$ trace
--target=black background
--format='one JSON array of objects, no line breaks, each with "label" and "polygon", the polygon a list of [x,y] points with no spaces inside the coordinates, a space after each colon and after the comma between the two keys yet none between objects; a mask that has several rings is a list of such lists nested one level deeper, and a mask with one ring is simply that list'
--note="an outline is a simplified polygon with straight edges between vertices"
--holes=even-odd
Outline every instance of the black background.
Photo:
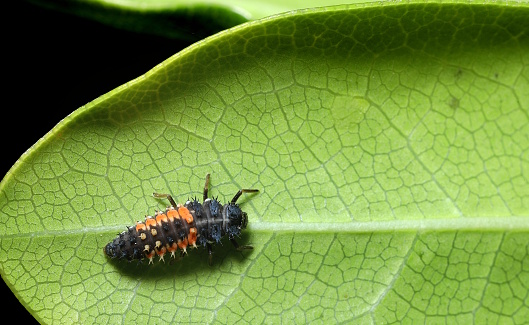
[{"label": "black background", "polygon": [[[0,131],[3,147],[0,174],[2,178],[21,155],[65,117],[76,109],[119,86],[143,74],[161,62],[190,44],[186,42],[148,35],[139,35],[135,33],[120,30],[78,17],[60,13],[18,1],[13,1],[10,8],[3,12],[3,47],[4,66],[2,124]],[[0,281],[3,303],[3,310],[15,317],[16,322],[28,324],[37,322],[25,309],[4,282]]]}]

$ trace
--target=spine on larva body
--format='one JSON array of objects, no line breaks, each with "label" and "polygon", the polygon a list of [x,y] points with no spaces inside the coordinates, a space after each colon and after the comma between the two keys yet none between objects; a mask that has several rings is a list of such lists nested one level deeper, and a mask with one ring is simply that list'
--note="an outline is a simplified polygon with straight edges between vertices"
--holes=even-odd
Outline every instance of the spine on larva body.
[{"label": "spine on larva body", "polygon": [[151,264],[156,254],[162,261],[165,254],[170,253],[173,258],[178,249],[184,254],[189,246],[193,247],[210,245],[219,242],[226,234],[230,240],[240,235],[241,230],[247,226],[247,215],[235,204],[227,204],[223,206],[215,199],[208,199],[202,204],[196,200],[187,201],[185,205],[178,204],[177,207],[169,207],[163,212],[157,212],[154,217],[148,216],[144,222],[140,222],[121,233],[105,247],[105,254],[110,257],[130,260],[147,258]]},{"label": "spine on larva body", "polygon": [[155,255],[160,256],[161,261],[166,253],[170,253],[172,257],[175,257],[175,253],[179,248],[185,252],[188,245],[196,246],[197,234],[193,216],[186,207],[179,205],[180,206],[167,208],[165,212],[157,212],[154,217],[148,216],[144,222],[139,222],[134,226],[128,228],[128,230],[121,233],[110,243],[106,245],[105,252],[109,257],[131,260],[136,259],[140,260],[144,258],[148,258],[151,264]]}]

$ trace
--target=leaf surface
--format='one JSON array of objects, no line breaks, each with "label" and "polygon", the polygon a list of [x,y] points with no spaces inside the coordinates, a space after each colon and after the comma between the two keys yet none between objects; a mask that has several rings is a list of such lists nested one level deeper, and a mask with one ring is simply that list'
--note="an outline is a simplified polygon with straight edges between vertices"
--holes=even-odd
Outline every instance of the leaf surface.
[{"label": "leaf surface", "polygon": [[[207,323],[348,322],[363,323],[408,322],[502,322],[523,323],[528,319],[529,247],[529,30],[527,5],[411,3],[307,10],[259,20],[216,35],[186,49],[142,76],[75,111],[22,156],[0,184],[0,264],[2,276],[29,311],[42,323],[155,323],[178,322]],[[191,251],[182,261],[148,266],[109,261],[101,250],[117,233],[168,203],[151,197],[152,192],[170,192],[180,202],[201,193],[206,173],[212,173],[210,193],[226,203],[239,188],[259,188],[259,195],[245,195],[240,202],[251,223],[239,242],[255,246],[252,252],[237,253],[227,242],[215,247],[214,266],[208,268],[206,250]]]}]

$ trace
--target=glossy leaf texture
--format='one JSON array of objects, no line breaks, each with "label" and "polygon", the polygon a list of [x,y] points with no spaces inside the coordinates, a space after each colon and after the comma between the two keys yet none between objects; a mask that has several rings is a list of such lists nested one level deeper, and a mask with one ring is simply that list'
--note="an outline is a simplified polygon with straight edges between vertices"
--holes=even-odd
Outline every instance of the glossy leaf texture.
[{"label": "glossy leaf texture", "polygon": [[[24,304],[41,323],[330,323],[426,322],[431,323],[525,323],[529,317],[529,112],[529,8],[526,4],[401,3],[397,4],[331,7],[299,11],[248,23],[206,39],[173,56],[143,76],[103,96],[70,115],[25,154],[8,173],[0,185],[0,259],[2,276]],[[226,203],[240,187],[261,189],[259,195],[245,195],[240,202],[251,221],[240,242],[256,247],[252,252],[237,252],[226,242],[215,247],[214,266],[208,268],[206,250],[193,250],[181,261],[148,266],[109,261],[102,252],[104,245],[123,229],[168,204],[151,196],[151,192],[170,192],[180,202],[201,193],[206,173],[212,173],[210,193]]]}]

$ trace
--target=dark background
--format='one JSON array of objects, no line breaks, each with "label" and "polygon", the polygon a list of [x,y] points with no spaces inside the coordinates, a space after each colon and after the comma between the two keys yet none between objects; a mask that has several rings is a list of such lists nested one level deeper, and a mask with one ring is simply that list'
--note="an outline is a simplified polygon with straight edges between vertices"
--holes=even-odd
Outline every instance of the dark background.
[{"label": "dark background", "polygon": [[[190,44],[185,42],[147,35],[140,35],[130,32],[119,30],[85,19],[53,11],[18,1],[13,1],[3,13],[3,36],[4,78],[1,136],[3,147],[0,174],[2,178],[21,155],[65,117],[81,106],[125,83],[143,74],[161,62]],[[0,280],[0,288],[3,299],[3,310],[10,315],[15,315],[17,323],[31,324],[37,322],[25,309],[4,282]]]}]

